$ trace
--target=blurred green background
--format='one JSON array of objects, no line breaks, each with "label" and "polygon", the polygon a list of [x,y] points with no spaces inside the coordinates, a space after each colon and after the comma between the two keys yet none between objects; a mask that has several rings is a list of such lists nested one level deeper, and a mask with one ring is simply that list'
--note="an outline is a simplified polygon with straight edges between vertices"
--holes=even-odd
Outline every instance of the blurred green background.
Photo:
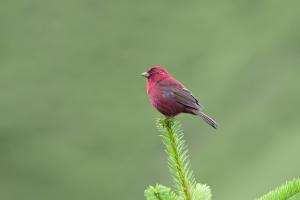
[{"label": "blurred green background", "polygon": [[189,88],[205,107],[205,111],[219,122],[221,128],[216,131],[194,116],[182,115],[178,117],[184,128],[197,181],[211,185],[214,199],[229,200],[252,199],[258,197],[289,179],[300,175],[300,119],[299,115],[300,91],[300,22],[299,1],[260,0],[246,1],[144,1],[132,0],[124,1],[66,0],[40,1],[36,0],[20,1],[0,0],[0,200],[43,200],[64,199],[77,200],[88,199],[115,200],[119,199],[134,200],[144,199],[143,192],[146,187],[158,183],[173,186],[166,164],[166,156],[155,126],[155,119],[161,115],[152,108],[146,96],[145,79],[139,75],[152,65],[163,65]]}]

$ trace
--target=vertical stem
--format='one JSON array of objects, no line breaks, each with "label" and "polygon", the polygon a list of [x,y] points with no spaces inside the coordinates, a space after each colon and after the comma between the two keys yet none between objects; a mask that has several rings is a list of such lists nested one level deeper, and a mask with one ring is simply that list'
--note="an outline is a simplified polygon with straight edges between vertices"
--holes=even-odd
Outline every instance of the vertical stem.
[{"label": "vertical stem", "polygon": [[[186,175],[184,169],[183,162],[180,158],[178,149],[178,145],[174,135],[174,131],[172,128],[172,121],[171,121],[167,119],[165,121],[168,136],[173,153],[175,162],[176,163],[177,177],[181,185],[183,191],[185,195],[185,199],[188,200],[192,200],[188,182],[186,179]],[[167,148],[169,147],[167,146],[166,146]],[[170,154],[169,156],[171,156]]]},{"label": "vertical stem", "polygon": [[162,198],[161,198],[159,193],[157,192],[154,193],[154,194],[157,199],[158,200],[162,200]]}]

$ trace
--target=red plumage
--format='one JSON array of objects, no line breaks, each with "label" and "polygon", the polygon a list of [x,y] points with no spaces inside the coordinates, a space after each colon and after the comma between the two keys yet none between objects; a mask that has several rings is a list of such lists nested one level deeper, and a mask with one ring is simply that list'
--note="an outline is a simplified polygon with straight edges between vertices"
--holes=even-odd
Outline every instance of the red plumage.
[{"label": "red plumage", "polygon": [[147,94],[153,106],[161,113],[167,117],[173,117],[181,113],[187,113],[199,116],[210,125],[214,128],[217,128],[217,123],[211,118],[203,113],[201,106],[196,98],[192,94],[184,85],[175,79],[168,73],[166,69],[160,66],[154,66],[156,67],[151,67],[148,71],[143,73],[142,75],[147,78]]}]

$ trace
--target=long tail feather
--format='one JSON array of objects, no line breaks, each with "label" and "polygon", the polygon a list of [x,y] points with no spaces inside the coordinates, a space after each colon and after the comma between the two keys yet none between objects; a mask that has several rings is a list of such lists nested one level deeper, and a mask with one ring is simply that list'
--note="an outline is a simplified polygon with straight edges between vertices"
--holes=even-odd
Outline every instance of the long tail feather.
[{"label": "long tail feather", "polygon": [[194,114],[200,117],[207,123],[214,128],[217,129],[218,125],[216,121],[215,121],[210,117],[203,113],[203,112],[195,110],[194,112],[193,110],[193,114]]}]

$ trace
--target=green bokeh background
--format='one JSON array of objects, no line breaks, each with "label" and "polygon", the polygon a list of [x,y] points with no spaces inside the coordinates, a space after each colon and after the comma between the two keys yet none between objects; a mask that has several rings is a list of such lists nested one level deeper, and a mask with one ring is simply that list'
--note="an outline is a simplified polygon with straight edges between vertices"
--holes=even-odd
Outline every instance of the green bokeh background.
[{"label": "green bokeh background", "polygon": [[189,88],[205,107],[205,111],[219,121],[220,129],[216,131],[194,116],[182,115],[178,117],[186,133],[185,138],[189,147],[193,168],[198,181],[210,185],[213,193],[213,200],[250,200],[263,194],[289,179],[300,175],[300,107],[300,22],[299,1],[262,0],[244,1],[233,0],[227,1],[146,1],[130,0],[126,1],[66,0],[40,1],[36,0],[20,1],[0,0],[0,200],[51,200],[55,199],[70,200],[96,199],[107,200],[144,200],[143,192],[146,187],[157,183],[172,186],[166,163],[166,156],[155,126],[155,119],[160,116],[149,104],[145,91],[145,79],[139,74],[154,65],[163,65]]}]

